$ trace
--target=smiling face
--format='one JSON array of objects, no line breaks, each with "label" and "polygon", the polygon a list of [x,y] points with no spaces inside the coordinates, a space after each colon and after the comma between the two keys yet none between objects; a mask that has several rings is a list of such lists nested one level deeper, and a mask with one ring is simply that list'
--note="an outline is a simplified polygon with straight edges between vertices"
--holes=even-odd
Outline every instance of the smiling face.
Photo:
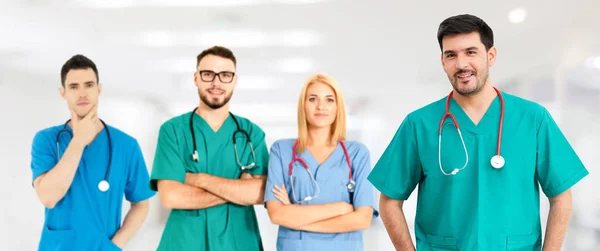
[{"label": "smiling face", "polygon": [[494,46],[487,51],[477,32],[444,36],[442,43],[442,55],[441,59],[443,67],[455,91],[461,95],[466,96],[474,95],[480,92],[489,79],[489,68],[495,63],[496,53],[496,49]]},{"label": "smiling face", "polygon": [[305,102],[304,105],[304,110],[309,127],[315,128],[330,127],[336,119],[337,111],[337,102],[335,92],[329,85],[320,82],[316,82],[309,85],[307,89]]},{"label": "smiling face", "polygon": [[230,59],[210,54],[202,58],[198,65],[197,71],[194,74],[194,79],[201,101],[207,106],[213,109],[218,109],[228,104],[231,98],[236,85],[237,85],[237,76],[235,73],[235,63]]},{"label": "smiling face", "polygon": [[90,112],[92,107],[98,104],[99,96],[101,92],[101,85],[97,81],[96,73],[90,68],[84,69],[73,69],[68,71],[65,77],[64,86],[60,88],[60,94],[67,103],[68,108],[74,111],[81,118],[85,117]]}]

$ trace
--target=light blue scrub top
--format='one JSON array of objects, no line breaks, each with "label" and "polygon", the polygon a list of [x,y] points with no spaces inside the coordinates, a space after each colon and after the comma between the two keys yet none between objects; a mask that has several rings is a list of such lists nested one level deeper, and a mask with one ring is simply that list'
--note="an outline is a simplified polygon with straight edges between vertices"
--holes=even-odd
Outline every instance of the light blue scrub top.
[{"label": "light blue scrub top", "polygon": [[[468,166],[453,176],[447,176],[442,173],[438,161],[438,131],[441,120],[445,113],[446,97],[410,113],[400,126],[391,142],[378,161],[368,179],[384,194],[396,200],[407,200],[418,184],[418,194],[415,224],[416,249],[421,251],[436,250],[484,250],[488,251],[525,250],[541,250],[542,236],[540,213],[540,188],[549,198],[561,194],[586,176],[588,172],[548,111],[539,104],[502,92],[505,103],[505,109],[501,145],[501,154],[505,160],[505,166],[499,169],[493,168],[489,160],[496,154],[501,106],[499,97],[495,98],[477,126],[452,98],[450,104],[450,112],[454,114],[459,125],[468,151]],[[465,153],[454,123],[450,117],[443,123],[441,164],[445,172],[450,173],[455,168],[461,168],[465,162]]]},{"label": "light blue scrub top", "polygon": [[[156,193],[148,188],[149,176],[140,147],[136,139],[107,124],[109,129],[113,147],[112,164],[108,180],[110,187],[108,191],[102,193],[98,188],[98,183],[104,179],[108,164],[109,151],[107,134],[104,128],[90,145],[85,147],[77,170],[71,186],[63,198],[51,209],[45,208],[45,219],[41,234],[38,250],[67,251],[79,250],[92,251],[113,251],[122,250],[112,243],[111,239],[121,226],[121,217],[123,198],[131,202],[140,202],[151,197]],[[56,135],[64,126],[58,125],[40,131],[34,136],[31,153],[31,161],[32,181],[42,174],[52,169],[59,161],[56,145]],[[71,139],[69,133],[63,132],[60,136],[60,153],[62,158]],[[72,129],[67,125],[68,130],[72,133]]]},{"label": "light blue scrub top", "polygon": [[[306,150],[297,156],[305,161],[321,189],[319,196],[302,204],[323,204],[343,201],[349,203],[350,195],[346,186],[349,181],[349,167],[342,147],[339,143],[333,153],[320,166],[316,159]],[[277,250],[284,251],[306,251],[313,250],[336,251],[363,251],[363,231],[356,231],[344,233],[319,233],[300,231],[281,226],[278,231]],[[374,198],[374,190],[372,185],[366,178],[371,169],[369,151],[363,144],[355,141],[344,142],[350,158],[353,170],[353,177],[356,182],[356,186],[353,199],[354,207],[368,206],[373,207],[374,211],[373,219],[379,215],[377,205]],[[277,141],[271,146],[267,181],[265,191],[264,201],[279,201],[271,191],[276,183],[279,187],[284,183],[288,191],[290,202],[295,204],[291,191],[289,172],[289,164],[292,160],[293,150],[295,139],[283,139]],[[293,174],[296,196],[298,200],[315,194],[314,185],[309,175],[300,162],[296,161],[293,168]]]}]

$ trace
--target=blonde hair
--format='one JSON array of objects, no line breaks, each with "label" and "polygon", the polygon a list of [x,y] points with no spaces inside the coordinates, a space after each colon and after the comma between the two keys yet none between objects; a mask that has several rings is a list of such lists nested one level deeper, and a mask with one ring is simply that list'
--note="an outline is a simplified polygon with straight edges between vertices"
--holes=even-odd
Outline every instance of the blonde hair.
[{"label": "blonde hair", "polygon": [[298,103],[298,146],[297,153],[299,154],[303,152],[309,143],[308,127],[308,123],[305,112],[305,104],[307,96],[307,90],[310,85],[316,83],[321,83],[327,85],[332,88],[335,96],[337,111],[336,117],[330,128],[330,136],[331,144],[337,144],[338,141],[342,141],[346,139],[346,112],[343,95],[337,81],[332,77],[322,73],[318,73],[309,77],[302,89]]}]

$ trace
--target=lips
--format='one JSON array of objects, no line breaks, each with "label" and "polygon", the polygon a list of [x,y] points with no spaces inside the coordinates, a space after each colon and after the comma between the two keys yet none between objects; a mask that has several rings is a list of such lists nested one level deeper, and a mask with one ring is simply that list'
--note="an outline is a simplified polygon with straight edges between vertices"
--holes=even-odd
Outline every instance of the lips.
[{"label": "lips", "polygon": [[463,80],[475,75],[473,71],[462,71],[458,73],[457,72],[456,77],[459,79]]}]

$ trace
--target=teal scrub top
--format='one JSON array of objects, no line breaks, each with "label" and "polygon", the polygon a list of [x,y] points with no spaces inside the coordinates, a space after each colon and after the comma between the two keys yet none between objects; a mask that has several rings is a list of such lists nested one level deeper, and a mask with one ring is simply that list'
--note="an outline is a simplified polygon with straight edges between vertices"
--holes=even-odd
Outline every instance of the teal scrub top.
[{"label": "teal scrub top", "polygon": [[[417,110],[407,115],[368,178],[380,192],[393,199],[405,201],[419,184],[415,224],[416,250],[541,250],[542,238],[540,218],[539,186],[547,197],[553,197],[567,190],[589,173],[547,110],[539,104],[502,92],[505,104],[505,110],[501,143],[501,154],[505,160],[504,168],[496,169],[491,166],[490,159],[496,154],[501,107],[499,96],[495,99],[479,123],[475,125],[457,103],[451,98],[450,112],[454,114],[459,125],[468,151],[468,166],[454,176],[444,176],[438,163],[438,129],[446,108],[446,97]],[[441,164],[447,174],[465,164],[465,153],[453,121],[448,117],[443,124]]]},{"label": "teal scrub top", "polygon": [[[339,143],[331,155],[320,165],[310,152],[306,150],[296,156],[304,160],[315,179],[320,189],[319,196],[302,204],[321,204],[339,202],[345,202],[350,203],[350,194],[346,186],[349,181],[349,169],[347,160],[342,145]],[[278,232],[276,247],[278,251],[310,251],[314,250],[335,251],[363,251],[363,231],[355,231],[344,233],[321,233],[301,231],[280,226]],[[362,143],[355,141],[346,141],[345,144],[351,163],[353,178],[356,183],[355,191],[353,195],[353,203],[354,207],[368,206],[374,209],[373,218],[378,217],[378,208],[374,196],[374,189],[371,183],[366,179],[371,169],[370,154],[367,148]],[[265,201],[279,201],[272,192],[274,185],[285,185],[289,196],[290,202],[296,204],[293,198],[292,193],[289,172],[289,164],[293,158],[293,147],[296,139],[283,139],[275,142],[271,147],[268,178],[265,190]],[[295,161],[293,167],[294,191],[298,200],[306,197],[315,195],[314,183],[300,161]]]},{"label": "teal scrub top", "polygon": [[[150,184],[151,188],[157,191],[157,180],[171,180],[184,183],[186,172],[195,173],[204,173],[230,179],[239,179],[242,173],[241,169],[236,160],[233,142],[233,134],[238,128],[230,115],[216,133],[203,118],[195,113],[189,112],[166,121],[160,128]],[[194,210],[172,209],[169,216],[157,250],[182,251],[262,251],[263,247],[255,212],[254,206],[244,206],[231,203],[226,203],[214,207]],[[236,115],[241,128],[249,134],[256,155],[256,166],[246,172],[253,175],[267,175],[268,153],[265,141],[265,135],[261,128],[247,119]],[[236,133],[236,142],[241,164],[248,164],[252,162],[250,147],[243,133]],[[193,145],[189,122],[190,116],[193,116],[196,142],[199,158],[198,164],[192,159]]]},{"label": "teal scrub top", "polygon": [[[114,251],[122,250],[110,240],[121,227],[123,197],[130,202],[140,202],[150,198],[156,193],[148,188],[149,175],[141,149],[136,139],[107,124],[112,143],[112,163],[108,179],[111,188],[105,192],[101,192],[98,188],[98,183],[104,179],[108,166],[109,147],[106,130],[102,130],[90,144],[85,147],[78,167],[70,187],[62,199],[51,209],[45,207],[45,217],[38,248],[39,251],[66,251],[79,250],[102,251]],[[33,140],[31,152],[31,160],[32,182],[41,175],[51,170],[58,162],[65,152],[72,138],[67,132],[61,133],[59,139],[60,159],[57,150],[56,142],[58,132],[63,128],[63,124],[44,129],[36,133]],[[73,133],[71,127],[67,125],[66,130]]]}]

